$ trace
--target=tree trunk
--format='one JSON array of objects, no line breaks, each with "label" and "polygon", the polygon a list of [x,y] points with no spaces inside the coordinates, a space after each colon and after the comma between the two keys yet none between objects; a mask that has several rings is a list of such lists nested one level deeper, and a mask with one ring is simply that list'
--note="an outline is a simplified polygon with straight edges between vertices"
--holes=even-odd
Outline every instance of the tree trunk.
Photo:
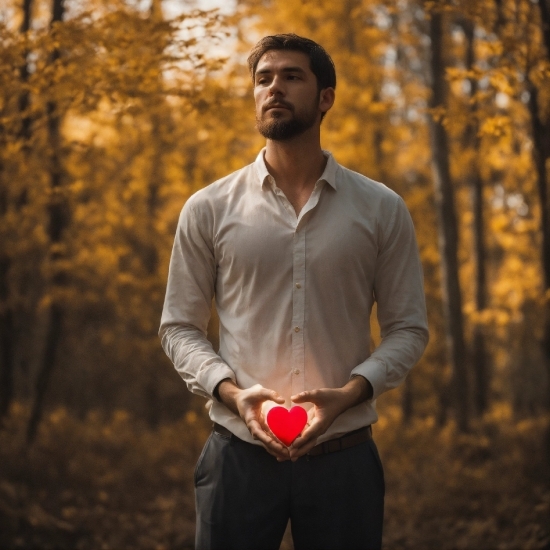
[{"label": "tree trunk", "polygon": [[[29,146],[28,141],[30,137],[31,129],[31,117],[25,113],[29,105],[29,92],[25,89],[21,94],[19,100],[19,110],[22,114],[22,122],[20,135],[23,140],[23,146],[24,150],[27,150]],[[23,0],[23,19],[20,30],[23,34],[28,32],[30,28],[33,0]],[[21,82],[26,83],[29,75],[28,64],[28,56],[29,52],[25,49],[23,63],[20,69]]]},{"label": "tree trunk", "polygon": [[550,0],[539,0],[538,3],[540,12],[541,24],[542,35],[543,41],[545,45],[546,50],[547,58],[550,57]]},{"label": "tree trunk", "polygon": [[411,423],[414,411],[413,406],[413,386],[411,377],[410,373],[405,380],[403,387],[403,391],[401,403],[402,409],[402,419],[404,424],[408,425]]},{"label": "tree trunk", "polygon": [[[548,197],[548,181],[547,164],[550,160],[550,122],[549,105],[544,109],[540,109],[539,98],[533,85],[529,105],[531,112],[533,128],[533,140],[534,144],[533,151],[537,172],[543,241],[543,252],[542,250],[546,301],[545,308],[543,347],[548,384],[550,384],[550,298],[548,297],[550,289],[550,207]],[[539,0],[539,4],[542,36],[546,52],[546,60],[550,62],[550,0]],[[550,460],[550,426],[545,435],[545,452],[548,460]],[[550,411],[550,391],[546,391],[547,401],[546,406]],[[543,113],[547,113],[544,120]]]},{"label": "tree trunk", "polygon": [[[0,303],[1,307],[0,322],[0,422],[7,416],[14,396],[14,377],[15,363],[14,351],[16,335],[13,309],[9,303],[10,289],[9,291],[8,277],[11,266],[11,260],[6,252],[0,256]],[[22,114],[22,123],[20,131],[20,137],[23,142],[23,150],[27,150],[31,124],[30,117],[25,114],[29,104],[29,94],[26,90],[21,93],[19,100],[19,109]],[[30,28],[32,5],[32,0],[23,0],[23,18],[19,32],[26,33]],[[0,217],[6,216],[8,210],[9,196],[7,182],[0,182]],[[20,77],[23,84],[28,81],[28,52],[25,51],[22,65],[20,69]],[[23,191],[21,196],[17,202],[22,205],[26,202],[25,191]],[[0,175],[4,169],[0,164]]]},{"label": "tree trunk", "polygon": [[539,94],[536,86],[530,84],[529,90],[530,96],[528,104],[531,116],[532,123],[533,145],[533,152],[535,167],[537,175],[537,186],[541,211],[542,253],[542,261],[544,280],[544,285],[546,290],[550,288],[550,206],[548,194],[547,171],[546,164],[550,156],[550,126],[549,121],[542,118],[541,107],[539,103]]},{"label": "tree trunk", "polygon": [[451,383],[451,401],[455,409],[459,431],[467,431],[469,426],[469,396],[466,366],[466,353],[464,337],[461,291],[459,281],[458,248],[458,227],[455,210],[454,192],[450,175],[448,135],[440,117],[445,101],[445,70],[443,56],[443,15],[433,10],[430,22],[431,54],[430,63],[432,82],[430,129],[432,152],[432,161],[439,228],[439,242],[442,264],[443,301],[445,310],[447,339],[453,375]]},{"label": "tree trunk", "polygon": [[[537,178],[537,185],[541,215],[540,213],[542,242],[541,251],[545,305],[544,310],[542,351],[548,380],[550,380],[550,302],[548,295],[550,288],[550,207],[548,193],[548,184],[547,163],[550,158],[550,120],[547,109],[540,105],[540,99],[537,87],[532,83],[529,77],[529,66],[525,70],[527,89],[530,95],[528,105],[531,118],[533,141],[533,157]],[[550,0],[538,0],[543,47],[545,60],[550,60]],[[497,20],[497,33],[501,34],[503,29],[508,22],[504,12],[502,0],[495,0],[498,15]],[[550,461],[550,426],[546,435],[546,454]],[[547,399],[546,406],[550,410],[550,391],[546,391]]]},{"label": "tree trunk", "polygon": [[[548,172],[547,165],[550,160],[550,116],[548,112],[550,105],[540,105],[540,96],[537,88],[531,83],[529,106],[532,122],[534,160],[537,174],[537,180],[539,199],[541,210],[542,250],[542,257],[545,291],[550,290],[550,205],[548,193]],[[550,62],[550,8],[548,0],[539,0],[539,5],[541,21],[541,29],[546,51],[546,60]],[[546,327],[545,353],[550,364],[550,313],[549,322]]]},{"label": "tree trunk", "polygon": [[37,377],[34,400],[30,418],[27,428],[27,443],[32,443],[35,439],[39,424],[42,417],[45,397],[52,371],[55,365],[57,350],[62,332],[62,325],[64,314],[63,310],[58,304],[53,304],[49,309],[48,328],[43,361]]},{"label": "tree trunk", "polygon": [[[14,357],[13,338],[14,334],[13,311],[9,301],[9,293],[8,276],[11,265],[11,261],[7,250],[2,250],[0,257],[0,424],[7,415],[13,398],[13,381]],[[3,180],[2,175],[4,171],[4,166],[0,160],[0,219],[7,214],[9,201],[8,182]],[[3,134],[1,124],[0,126],[0,136]],[[0,144],[4,144],[5,140],[1,140]],[[7,244],[3,242],[3,248]]]},{"label": "tree trunk", "polygon": [[[7,416],[13,399],[14,391],[14,329],[13,312],[9,302],[9,290],[7,278],[10,267],[10,259],[3,256],[0,260],[0,304],[3,310],[0,316],[0,423]],[[6,214],[5,206],[7,201],[7,189],[4,188],[0,190],[0,217]]]},{"label": "tree trunk", "polygon": [[[49,218],[48,235],[51,250],[49,260],[54,269],[50,290],[53,294],[52,301],[48,315],[48,326],[44,356],[37,375],[34,400],[27,429],[27,443],[30,444],[34,441],[43,412],[45,395],[56,363],[57,350],[61,339],[62,329],[65,312],[55,295],[55,290],[65,285],[67,278],[66,274],[57,267],[63,256],[56,245],[61,243],[69,221],[69,211],[63,191],[63,175],[60,154],[61,146],[60,121],[56,103],[52,101],[47,105],[48,117],[48,131],[51,150],[50,165],[50,182],[51,196],[48,211]],[[64,12],[64,0],[53,0],[51,24],[62,21]],[[53,64],[60,56],[60,51],[56,49],[52,53],[51,60]]]},{"label": "tree trunk", "polygon": [[[478,163],[480,147],[479,128],[477,116],[478,107],[476,98],[477,90],[477,78],[470,78],[471,90],[470,95],[470,121],[465,133],[467,147],[472,149],[473,153],[471,168],[471,176],[474,244],[475,256],[475,307],[478,314],[487,307],[487,288],[485,262],[486,256],[484,213],[483,184]],[[480,416],[488,409],[490,376],[484,327],[476,322],[474,329],[472,348],[472,359],[475,384],[473,393],[475,412]],[[474,24],[468,20],[461,21],[464,30],[467,44],[466,61],[466,70],[472,71],[475,63],[475,49]]]},{"label": "tree trunk", "polygon": [[[151,117],[153,147],[155,148],[150,171],[147,201],[147,218],[145,222],[148,226],[148,233],[150,239],[143,248],[143,262],[147,275],[152,278],[157,271],[159,259],[154,237],[155,233],[154,225],[158,204],[158,191],[163,176],[162,139],[161,125],[158,113],[153,105]],[[156,428],[160,422],[159,401],[159,390],[156,370],[150,364],[145,390],[145,399],[148,423],[151,428]],[[152,0],[150,8],[150,18],[154,21],[163,21],[162,0]]]}]

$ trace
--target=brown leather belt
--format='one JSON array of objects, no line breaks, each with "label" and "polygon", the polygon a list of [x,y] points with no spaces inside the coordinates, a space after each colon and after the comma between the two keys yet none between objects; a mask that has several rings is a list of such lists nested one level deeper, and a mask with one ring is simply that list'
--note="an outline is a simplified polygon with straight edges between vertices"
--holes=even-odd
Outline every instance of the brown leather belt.
[{"label": "brown leather belt", "polygon": [[[339,451],[346,449],[365,442],[372,439],[372,427],[369,425],[346,434],[338,438],[329,440],[321,443],[312,448],[306,455],[312,457]],[[213,430],[219,434],[227,437],[232,436],[236,437],[233,433],[226,428],[214,422]]]},{"label": "brown leather belt", "polygon": [[372,427],[369,425],[346,434],[338,438],[329,440],[318,444],[309,451],[308,456],[315,456],[332,453],[352,447],[372,439]]}]

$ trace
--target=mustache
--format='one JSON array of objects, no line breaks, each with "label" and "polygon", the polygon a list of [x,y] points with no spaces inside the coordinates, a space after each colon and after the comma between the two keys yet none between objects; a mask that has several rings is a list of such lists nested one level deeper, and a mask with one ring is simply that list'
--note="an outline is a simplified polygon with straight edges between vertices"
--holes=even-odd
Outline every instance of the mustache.
[{"label": "mustache", "polygon": [[284,107],[292,111],[293,111],[293,105],[289,103],[282,99],[275,99],[270,101],[263,106],[263,111],[265,112],[266,111],[272,107],[277,106]]}]

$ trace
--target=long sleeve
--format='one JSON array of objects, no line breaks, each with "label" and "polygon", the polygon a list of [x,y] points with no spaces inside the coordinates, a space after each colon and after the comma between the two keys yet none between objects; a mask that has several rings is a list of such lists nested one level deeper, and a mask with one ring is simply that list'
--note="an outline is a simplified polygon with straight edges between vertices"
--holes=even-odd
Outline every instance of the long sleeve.
[{"label": "long sleeve", "polygon": [[423,353],[429,339],[422,270],[412,219],[401,197],[397,197],[392,219],[384,236],[376,263],[374,282],[374,294],[377,304],[377,313],[381,331],[382,341],[369,358],[352,370],[352,375],[361,374],[373,385],[374,399],[382,393],[399,385]]},{"label": "long sleeve", "polygon": [[204,207],[201,215],[197,215],[195,202],[192,197],[184,207],[180,216],[170,262],[166,294],[159,333],[163,348],[191,392],[210,398],[217,384],[226,377],[235,380],[234,372],[213,349],[206,337],[206,331],[210,315],[212,299],[214,295],[216,275],[216,264],[213,243],[212,218]]}]

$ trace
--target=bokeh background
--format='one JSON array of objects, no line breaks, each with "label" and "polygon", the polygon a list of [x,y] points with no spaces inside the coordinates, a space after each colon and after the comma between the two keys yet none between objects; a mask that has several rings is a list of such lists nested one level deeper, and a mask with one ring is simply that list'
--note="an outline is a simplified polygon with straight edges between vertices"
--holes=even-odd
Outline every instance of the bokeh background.
[{"label": "bokeh background", "polygon": [[[550,0],[243,0],[214,3],[167,0],[4,0],[0,1],[0,504],[0,547],[4,549],[193,549],[194,517],[193,468],[210,428],[203,401],[191,395],[162,351],[157,334],[173,237],[180,208],[191,193],[253,160],[263,143],[255,131],[251,84],[244,60],[258,37],[275,32],[295,32],[321,42],[333,57],[338,70],[337,103],[324,122],[322,141],[340,163],[386,184],[404,197],[415,222],[423,262],[431,331],[430,347],[402,387],[379,398],[380,421],[373,428],[386,470],[387,495],[384,544],[388,549],[550,549],[550,439],[549,435],[550,293]],[[215,310],[208,330],[214,347],[218,344]],[[287,533],[282,548],[293,548]]]}]

